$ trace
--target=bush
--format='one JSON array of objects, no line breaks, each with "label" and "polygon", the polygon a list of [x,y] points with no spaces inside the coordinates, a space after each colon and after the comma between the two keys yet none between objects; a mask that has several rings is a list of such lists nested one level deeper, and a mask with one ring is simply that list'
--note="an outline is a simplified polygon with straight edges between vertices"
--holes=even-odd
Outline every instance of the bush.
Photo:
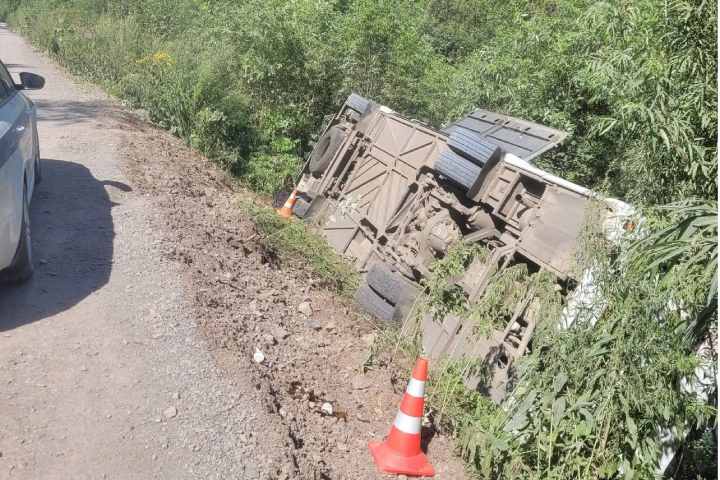
[{"label": "bush", "polygon": [[[75,71],[99,82],[137,106],[147,109],[154,120],[199,146],[206,153],[240,175],[248,173],[263,192],[285,181],[269,181],[274,167],[281,163],[283,176],[291,170],[288,155],[304,155],[323,115],[334,112],[347,94],[353,90],[440,127],[479,105],[568,130],[573,136],[562,149],[541,159],[541,165],[571,180],[638,203],[664,203],[692,196],[710,199],[716,197],[717,57],[715,52],[717,4],[713,2],[643,0],[627,4],[570,0],[535,3],[516,1],[500,3],[483,0],[432,0],[387,2],[379,0],[326,1],[124,0],[94,2],[86,0],[11,0],[0,11],[16,27]],[[278,137],[298,142],[294,151],[276,152],[268,145]],[[274,131],[268,136],[268,118]]]}]

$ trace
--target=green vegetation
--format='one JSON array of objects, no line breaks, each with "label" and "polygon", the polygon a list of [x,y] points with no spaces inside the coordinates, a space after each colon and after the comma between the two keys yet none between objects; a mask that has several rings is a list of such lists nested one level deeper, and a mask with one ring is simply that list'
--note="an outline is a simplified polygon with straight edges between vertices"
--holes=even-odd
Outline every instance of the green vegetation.
[{"label": "green vegetation", "polygon": [[441,319],[449,313],[472,320],[474,324],[474,334],[479,337],[485,336],[495,329],[502,328],[511,317],[516,306],[530,296],[536,299],[534,310],[538,318],[559,318],[562,307],[562,300],[559,292],[556,288],[555,276],[545,270],[530,274],[525,263],[514,264],[495,271],[489,278],[482,297],[470,303],[461,286],[451,280],[465,272],[470,263],[477,259],[483,261],[489,258],[489,252],[483,246],[460,243],[453,246],[445,257],[434,263],[430,276],[425,280],[426,293],[425,308],[420,308],[422,312],[430,310],[437,319]]},{"label": "green vegetation", "polygon": [[576,0],[491,2],[486,0],[350,0],[250,1],[211,0],[2,0],[0,15],[73,71],[98,82],[133,105],[147,110],[152,118],[226,166],[257,191],[272,192],[284,185],[296,170],[323,115],[334,111],[352,90],[436,125],[447,123],[479,105],[570,131],[572,137],[564,148],[543,160],[544,166],[573,181],[637,203],[665,203],[691,197],[716,198],[717,91],[716,2],[641,0],[633,2],[597,2]]},{"label": "green vegetation", "polygon": [[[491,278],[487,295],[475,305],[468,305],[450,281],[463,272],[479,249],[461,245],[436,264],[429,280],[426,301],[432,311],[444,315],[450,312],[481,320],[480,327],[498,328],[473,312],[490,302],[497,316],[507,316],[510,308],[535,286],[536,298],[550,307],[544,311],[545,326],[535,333],[532,352],[519,363],[519,386],[502,409],[491,406],[486,398],[462,388],[462,379],[472,366],[464,360],[439,366],[430,390],[429,402],[448,428],[456,433],[464,455],[474,464],[482,478],[614,478],[620,470],[625,478],[654,478],[663,447],[661,431],[694,437],[674,478],[713,478],[707,465],[717,454],[710,430],[716,423],[716,410],[682,385],[693,382],[695,369],[702,364],[713,367],[717,360],[714,352],[697,355],[694,347],[717,334],[717,205],[713,202],[686,202],[656,211],[649,226],[652,233],[619,248],[603,238],[598,222],[588,222],[581,268],[592,270],[601,308],[580,313],[571,328],[558,328],[559,300],[550,278],[543,282],[513,266]],[[485,335],[485,328],[475,333]]]},{"label": "green vegetation", "polygon": [[312,231],[302,222],[292,220],[288,221],[278,216],[275,210],[246,201],[240,205],[241,209],[253,219],[259,232],[262,236],[261,241],[269,252],[283,260],[299,263],[307,267],[317,277],[321,284],[334,290],[347,297],[351,297],[358,285],[358,276],[355,270],[338,256],[335,252],[322,238]]},{"label": "green vegetation", "polygon": [[[478,106],[544,123],[572,133],[567,145],[542,159],[540,165],[568,179],[638,205],[646,219],[640,230],[649,234],[632,245],[611,246],[590,228],[578,267],[592,269],[603,302],[597,317],[579,318],[569,329],[545,328],[537,332],[532,353],[520,364],[521,386],[503,409],[494,408],[482,397],[461,387],[463,365],[450,364],[438,370],[428,399],[446,427],[456,432],[463,453],[483,478],[653,478],[660,451],[658,426],[694,438],[686,456],[692,468],[680,467],[677,478],[712,475],[714,410],[681,387],[703,358],[694,352],[697,345],[717,332],[717,28],[717,2],[694,0],[583,1],[375,0],[0,0],[0,16],[76,73],[98,83],[136,107],[146,109],[152,119],[202,151],[258,192],[271,193],[289,185],[324,114],[333,112],[352,90],[434,125],[442,125]],[[520,266],[495,275],[490,294],[477,305],[469,305],[448,280],[484,251],[462,245],[437,265],[428,283],[427,306],[440,314],[451,312],[476,316],[479,333],[495,326],[493,312],[505,312],[521,291],[534,287],[547,307],[545,324],[555,326],[560,305],[542,274],[527,275]],[[355,287],[354,273],[299,222],[281,222],[271,210],[248,205],[268,248],[282,257],[305,260],[323,281],[348,293]]]},{"label": "green vegetation", "polygon": [[695,355],[682,334],[688,327],[688,318],[695,318],[705,300],[706,284],[688,282],[698,273],[684,262],[664,275],[622,265],[608,258],[599,258],[606,265],[598,271],[596,278],[605,306],[595,324],[593,316],[579,317],[571,329],[545,331],[534,338],[533,352],[521,365],[521,387],[515,393],[504,422],[492,425],[476,425],[466,447],[474,458],[484,460],[484,475],[499,478],[609,478],[620,469],[626,478],[653,478],[661,450],[658,428],[686,434],[691,426],[713,424],[715,411],[679,386],[684,378],[691,378],[701,359]]}]

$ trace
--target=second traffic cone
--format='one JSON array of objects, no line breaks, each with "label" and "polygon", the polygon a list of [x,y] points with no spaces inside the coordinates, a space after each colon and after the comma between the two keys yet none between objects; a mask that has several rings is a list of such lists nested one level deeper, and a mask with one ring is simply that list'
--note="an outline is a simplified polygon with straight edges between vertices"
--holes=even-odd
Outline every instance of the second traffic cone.
[{"label": "second traffic cone", "polygon": [[297,190],[293,190],[293,191],[288,198],[281,209],[277,209],[277,213],[283,218],[288,219],[292,217],[293,212],[293,208],[296,202],[297,198]]},{"label": "second traffic cone", "polygon": [[421,449],[421,425],[424,407],[424,386],[427,379],[428,365],[427,359],[420,357],[417,361],[403,398],[387,439],[383,442],[371,442],[369,446],[377,467],[383,472],[415,476],[434,476],[434,469]]}]

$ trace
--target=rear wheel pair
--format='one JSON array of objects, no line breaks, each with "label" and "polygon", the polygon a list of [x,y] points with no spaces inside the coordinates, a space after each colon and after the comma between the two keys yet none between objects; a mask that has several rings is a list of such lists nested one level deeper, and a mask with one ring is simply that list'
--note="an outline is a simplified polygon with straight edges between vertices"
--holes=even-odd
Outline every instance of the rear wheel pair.
[{"label": "rear wheel pair", "polygon": [[485,166],[494,163],[501,153],[499,147],[484,140],[476,135],[460,131],[453,131],[448,138],[449,149],[441,153],[435,162],[434,167],[437,172],[456,183],[466,190],[470,190],[478,181]]}]

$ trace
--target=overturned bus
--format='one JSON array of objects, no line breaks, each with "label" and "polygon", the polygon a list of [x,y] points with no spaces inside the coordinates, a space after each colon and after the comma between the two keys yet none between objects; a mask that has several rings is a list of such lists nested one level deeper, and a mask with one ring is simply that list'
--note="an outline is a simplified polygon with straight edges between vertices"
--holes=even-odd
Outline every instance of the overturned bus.
[{"label": "overturned bus", "polygon": [[[575,250],[591,198],[595,198],[589,190],[532,166],[533,159],[561,143],[567,136],[563,131],[480,109],[439,131],[353,93],[327,123],[306,163],[296,189],[298,197],[292,213],[315,224],[335,250],[350,260],[364,276],[355,298],[363,309],[383,321],[402,323],[406,318],[434,261],[445,256],[451,246],[459,242],[483,244],[491,253],[488,258],[476,259],[457,282],[471,303],[481,298],[492,274],[513,262],[526,262],[531,269],[550,271],[567,290],[568,283],[579,283],[573,276]],[[512,377],[512,363],[529,349],[537,323],[529,299],[522,300],[505,320],[506,326],[478,340],[472,333],[471,321],[451,315],[440,318],[426,314],[421,322],[424,352],[433,359],[473,357],[489,366],[490,377],[483,389],[498,403],[505,395]],[[604,199],[602,203],[608,231],[621,229],[630,208],[618,200]],[[467,376],[467,385],[478,389],[479,377]]]}]

